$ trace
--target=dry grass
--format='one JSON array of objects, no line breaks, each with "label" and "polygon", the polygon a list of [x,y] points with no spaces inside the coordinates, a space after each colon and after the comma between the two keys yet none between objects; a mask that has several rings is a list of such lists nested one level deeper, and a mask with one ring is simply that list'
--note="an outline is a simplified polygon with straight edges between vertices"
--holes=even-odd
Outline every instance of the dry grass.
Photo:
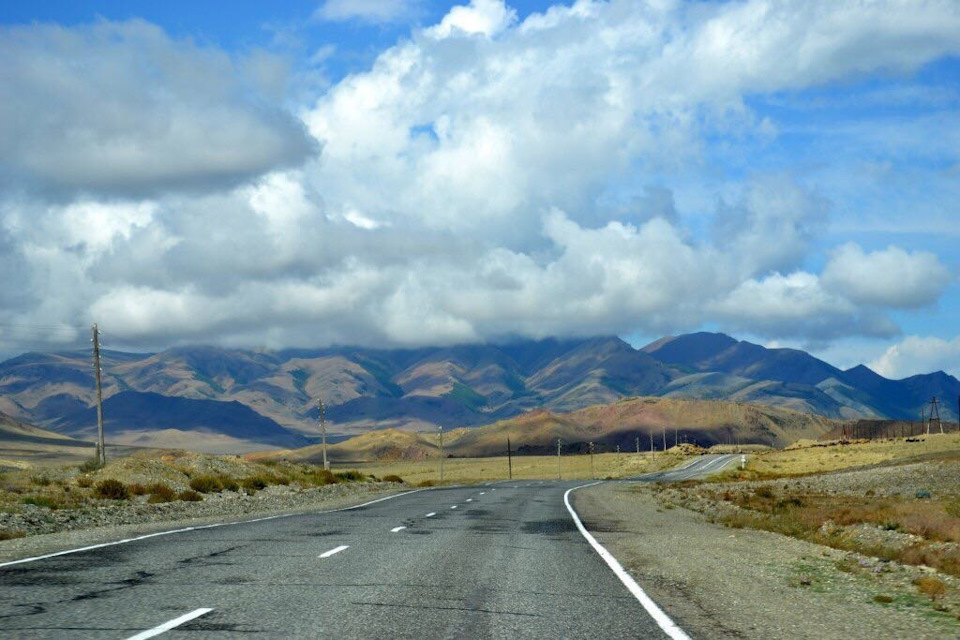
[{"label": "dry grass", "polygon": [[[561,456],[560,467],[561,477],[565,479],[616,478],[632,476],[674,466],[682,460],[683,456],[658,454],[654,457],[648,452],[638,453],[608,453],[595,455],[591,472],[590,456],[586,454]],[[508,459],[504,456],[481,458],[448,458],[443,461],[444,483],[467,483],[505,480],[509,478]],[[393,475],[401,477],[411,484],[419,484],[425,481],[439,483],[439,458],[429,460],[372,462],[351,464],[362,472],[380,477]],[[533,480],[556,479],[558,472],[557,456],[514,456],[512,460],[513,476],[514,480]]]},{"label": "dry grass", "polygon": [[904,439],[877,440],[846,444],[833,443],[827,446],[822,443],[814,443],[810,446],[764,451],[750,454],[745,472],[730,471],[715,479],[719,481],[764,479],[824,473],[855,467],[873,465],[911,457],[960,452],[960,433],[950,433],[918,437],[919,442],[908,442]]}]

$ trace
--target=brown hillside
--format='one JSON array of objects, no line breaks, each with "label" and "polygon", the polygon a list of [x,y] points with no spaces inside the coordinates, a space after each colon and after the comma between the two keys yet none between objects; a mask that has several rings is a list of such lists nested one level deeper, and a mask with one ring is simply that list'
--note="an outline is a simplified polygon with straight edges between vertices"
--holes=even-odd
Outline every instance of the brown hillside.
[{"label": "brown hillside", "polygon": [[[650,450],[651,435],[656,449],[662,449],[665,436],[668,448],[685,439],[706,446],[722,443],[760,444],[782,447],[802,438],[816,439],[840,424],[821,417],[780,408],[711,401],[664,398],[629,398],[610,405],[599,405],[564,414],[538,410],[482,427],[457,429],[444,433],[444,454],[457,457],[477,457],[505,455],[507,436],[517,454],[542,454],[554,452],[558,436],[566,452],[586,450],[589,442],[594,442],[598,451],[612,451],[619,445],[623,451],[633,451],[639,438],[641,450]],[[438,455],[437,434],[413,433],[390,429],[364,434],[329,447],[328,454],[331,460],[345,461],[419,459]],[[316,461],[323,455],[318,445],[301,449],[265,454],[269,457]]]}]

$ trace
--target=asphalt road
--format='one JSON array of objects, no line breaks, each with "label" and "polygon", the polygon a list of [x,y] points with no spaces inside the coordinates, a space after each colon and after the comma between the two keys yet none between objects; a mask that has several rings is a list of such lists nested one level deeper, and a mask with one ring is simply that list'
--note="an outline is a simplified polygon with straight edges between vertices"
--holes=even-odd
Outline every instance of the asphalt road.
[{"label": "asphalt road", "polygon": [[673,482],[694,479],[715,473],[739,461],[740,454],[710,454],[700,456],[684,466],[664,471],[641,475],[630,479],[635,481],[654,482]]},{"label": "asphalt road", "polygon": [[562,500],[565,491],[584,482],[535,481],[419,491],[352,510],[288,517],[177,533],[0,568],[0,635],[19,638],[129,638],[189,614],[198,616],[162,634],[163,638],[243,637],[252,635],[282,638],[660,638],[667,636],[578,531]]}]

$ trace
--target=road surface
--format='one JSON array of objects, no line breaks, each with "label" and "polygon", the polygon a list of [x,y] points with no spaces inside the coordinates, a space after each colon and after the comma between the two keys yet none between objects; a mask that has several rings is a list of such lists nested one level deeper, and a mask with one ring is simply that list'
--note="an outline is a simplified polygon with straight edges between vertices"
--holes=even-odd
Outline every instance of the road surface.
[{"label": "road surface", "polygon": [[336,638],[664,638],[664,632],[577,529],[563,502],[564,492],[582,482],[523,482],[418,491],[352,510],[295,516],[174,533],[102,548],[0,567],[0,635],[19,638],[131,638],[143,632],[163,633],[162,638],[293,637]]},{"label": "road surface", "polygon": [[700,456],[692,461],[678,468],[646,474],[633,478],[629,480],[648,482],[675,482],[703,477],[713,474],[739,461],[740,454],[709,454]]}]

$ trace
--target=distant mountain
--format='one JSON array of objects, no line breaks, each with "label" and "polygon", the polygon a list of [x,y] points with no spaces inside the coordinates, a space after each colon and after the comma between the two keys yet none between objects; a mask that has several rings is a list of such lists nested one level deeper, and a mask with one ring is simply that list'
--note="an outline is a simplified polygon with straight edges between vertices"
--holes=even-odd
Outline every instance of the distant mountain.
[{"label": "distant mountain", "polygon": [[[586,452],[589,442],[594,443],[598,452],[615,451],[618,445],[623,452],[634,451],[638,445],[643,452],[673,446],[679,442],[695,442],[705,447],[723,443],[760,444],[783,446],[802,438],[814,439],[840,427],[841,423],[782,408],[688,399],[630,398],[608,405],[593,406],[567,413],[560,413],[538,410],[482,427],[457,429],[444,433],[444,454],[456,457],[505,456],[507,436],[517,454],[550,454],[556,451],[557,438],[561,438],[565,452]],[[411,433],[388,428],[363,434],[328,447],[328,456],[335,461],[350,462],[381,460],[416,460],[434,458],[440,454],[436,433]],[[290,460],[316,462],[322,459],[322,450],[317,444],[298,450],[277,452],[258,457],[280,457]]]},{"label": "distant mountain", "polygon": [[[639,396],[693,398],[773,406],[840,419],[876,418],[915,419],[932,396],[942,399],[941,417],[955,420],[960,381],[941,372],[891,381],[862,366],[843,371],[800,350],[767,348],[711,332],[664,338],[637,350],[618,338],[523,341],[508,344],[389,350],[343,347],[273,351],[184,346],[154,354],[103,353],[105,416],[113,437],[120,433],[130,444],[189,442],[189,434],[202,434],[211,447],[293,446],[292,438],[318,436],[318,397],[324,398],[329,434],[341,437],[384,428],[420,431],[489,424],[540,409],[559,414]],[[93,379],[89,353],[25,354],[0,364],[0,411],[43,427],[89,438],[92,429]]]},{"label": "distant mountain", "polygon": [[956,400],[960,394],[960,381],[942,372],[914,376],[903,380],[888,380],[863,365],[843,371],[802,351],[793,349],[770,349],[721,334],[696,333],[677,337],[665,337],[640,350],[665,363],[689,371],[688,375],[675,379],[657,395],[727,398],[739,401],[778,405],[838,418],[863,418],[918,419],[921,411],[935,395],[942,403],[940,410],[943,419],[957,420]]}]

